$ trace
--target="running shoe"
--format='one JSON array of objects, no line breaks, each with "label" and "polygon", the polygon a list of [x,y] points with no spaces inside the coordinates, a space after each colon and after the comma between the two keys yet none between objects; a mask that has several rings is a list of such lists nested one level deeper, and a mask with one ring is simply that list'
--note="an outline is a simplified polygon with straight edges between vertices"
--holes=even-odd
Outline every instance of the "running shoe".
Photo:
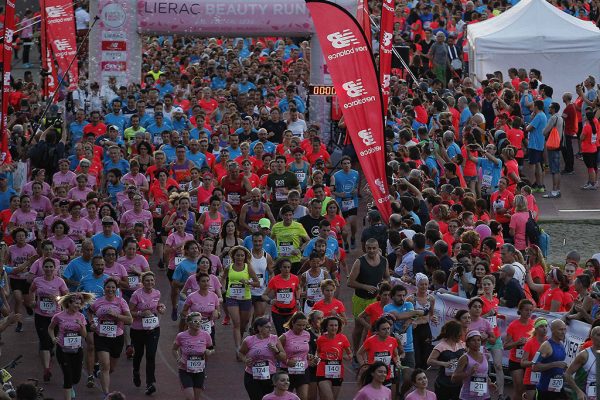
[{"label": "running shoe", "polygon": [[542,197],[545,198],[551,198],[549,199],[556,198],[560,198],[561,196],[561,195],[560,191],[552,191],[548,193],[543,195]]},{"label": "running shoe", "polygon": [[93,375],[95,378],[99,378],[100,372],[100,364],[95,362],[93,371]]},{"label": "running shoe", "polygon": [[95,384],[94,379],[94,375],[88,375],[87,382],[86,386],[89,388],[94,388]]},{"label": "running shoe", "polygon": [[145,395],[150,396],[157,391],[157,390],[154,384],[148,384],[145,393]]},{"label": "running shoe", "polygon": [[19,333],[23,332],[23,324],[20,322],[18,322],[15,329],[15,332]]},{"label": "running shoe", "polygon": [[173,309],[171,315],[172,322],[173,321],[177,321],[178,313],[177,314],[177,309]]},{"label": "running shoe", "polygon": [[225,316],[222,322],[222,325],[228,325],[230,324],[230,320],[229,316]]},{"label": "running shoe", "polygon": [[33,309],[31,307],[25,306],[26,311],[29,316],[32,316],[33,314]]},{"label": "running shoe", "polygon": [[71,399],[75,399],[76,397],[76,393],[74,388],[71,388]]},{"label": "running shoe", "polygon": [[582,190],[591,190],[592,185],[589,182],[579,188]]},{"label": "running shoe", "polygon": [[571,170],[572,171],[568,171],[564,170],[562,172],[561,170],[561,175],[574,175],[575,173],[575,172]]},{"label": "running shoe", "polygon": [[360,367],[360,364],[357,359],[356,356],[353,356],[351,366],[353,370],[358,371]]},{"label": "running shoe", "polygon": [[351,242],[350,247],[352,250],[356,249],[356,242],[355,238],[351,238]]}]

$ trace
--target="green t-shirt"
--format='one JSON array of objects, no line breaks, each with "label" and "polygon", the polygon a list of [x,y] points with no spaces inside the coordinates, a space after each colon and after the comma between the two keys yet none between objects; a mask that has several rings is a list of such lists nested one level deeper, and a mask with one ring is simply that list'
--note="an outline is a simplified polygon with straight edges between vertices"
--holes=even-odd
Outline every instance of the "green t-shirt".
[{"label": "green t-shirt", "polygon": [[[276,243],[279,256],[289,259],[292,262],[300,262],[302,257],[300,252],[301,238],[308,236],[305,229],[300,223],[293,221],[290,226],[284,226],[283,222],[278,222],[272,226],[272,233],[275,238]],[[295,248],[299,251],[298,255],[292,255],[291,253]]]}]

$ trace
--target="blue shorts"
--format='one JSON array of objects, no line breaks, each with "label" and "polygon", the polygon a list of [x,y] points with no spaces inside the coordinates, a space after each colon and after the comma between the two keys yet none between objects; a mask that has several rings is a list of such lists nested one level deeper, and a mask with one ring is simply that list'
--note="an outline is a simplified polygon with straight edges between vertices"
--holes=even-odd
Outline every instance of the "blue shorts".
[{"label": "blue shorts", "polygon": [[560,163],[561,151],[559,150],[552,150],[554,151],[549,151],[547,152],[548,156],[548,161],[551,174],[559,174],[560,172]]},{"label": "blue shorts", "polygon": [[528,154],[529,164],[532,165],[536,164],[540,164],[542,163],[543,155],[543,151],[532,149],[528,149]]}]

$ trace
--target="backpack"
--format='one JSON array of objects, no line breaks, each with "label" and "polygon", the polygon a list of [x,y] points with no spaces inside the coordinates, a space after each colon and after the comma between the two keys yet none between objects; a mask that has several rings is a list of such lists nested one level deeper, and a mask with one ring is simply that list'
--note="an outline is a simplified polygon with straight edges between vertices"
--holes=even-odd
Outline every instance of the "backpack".
[{"label": "backpack", "polygon": [[539,226],[533,217],[531,212],[529,212],[529,217],[526,223],[525,228],[525,236],[527,245],[533,244],[538,245],[540,240],[541,230]]}]

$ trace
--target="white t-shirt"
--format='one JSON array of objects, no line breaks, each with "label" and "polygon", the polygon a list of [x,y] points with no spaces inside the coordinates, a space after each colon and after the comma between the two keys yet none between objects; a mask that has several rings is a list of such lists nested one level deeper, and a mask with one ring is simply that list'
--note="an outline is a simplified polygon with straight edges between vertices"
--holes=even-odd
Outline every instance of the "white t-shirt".
[{"label": "white t-shirt", "polygon": [[76,24],[76,29],[79,30],[84,30],[89,28],[90,17],[88,12],[84,9],[82,7],[78,7],[75,12]]},{"label": "white t-shirt", "polygon": [[288,121],[287,125],[288,129],[292,131],[293,135],[300,138],[301,139],[303,139],[303,135],[307,128],[306,122],[304,120],[298,119],[296,122]]}]

